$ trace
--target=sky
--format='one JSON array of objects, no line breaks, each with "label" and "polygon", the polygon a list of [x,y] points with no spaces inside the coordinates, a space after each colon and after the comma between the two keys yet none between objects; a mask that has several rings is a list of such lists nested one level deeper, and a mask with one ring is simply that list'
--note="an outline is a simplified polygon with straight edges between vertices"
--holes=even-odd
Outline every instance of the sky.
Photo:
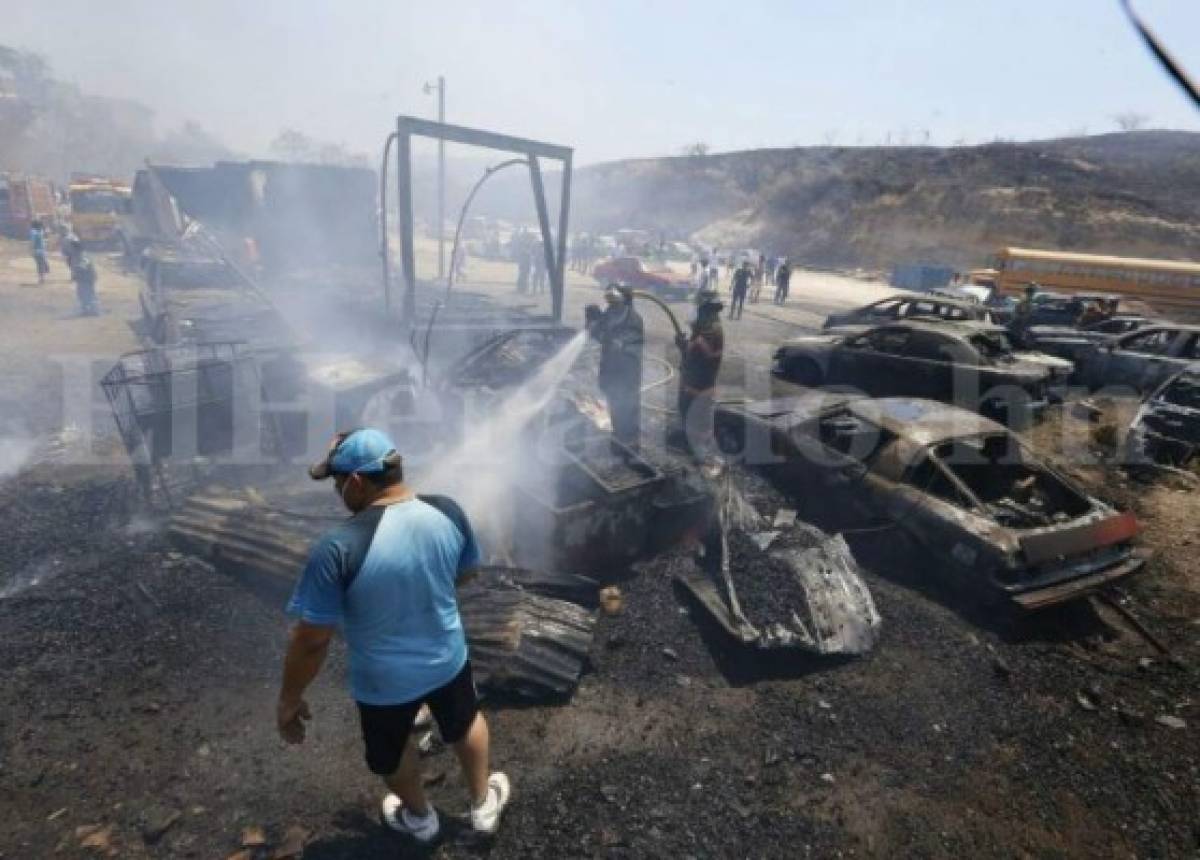
[{"label": "sky", "polygon": [[[1112,131],[1116,114],[1132,112],[1147,116],[1150,126],[1200,130],[1200,116],[1147,52],[1113,0],[588,0],[104,0],[7,1],[0,43],[37,51],[49,59],[58,76],[96,94],[138,99],[154,109],[162,129],[193,119],[244,155],[263,155],[279,130],[290,127],[363,153],[378,153],[397,113],[436,116],[436,99],[423,93],[424,82],[446,76],[447,121],[574,146],[577,165],[628,157],[674,154],[699,141],[714,151],[813,144],[968,143]],[[1142,15],[1194,77],[1200,77],[1200,3],[1195,0],[1136,0]]]}]

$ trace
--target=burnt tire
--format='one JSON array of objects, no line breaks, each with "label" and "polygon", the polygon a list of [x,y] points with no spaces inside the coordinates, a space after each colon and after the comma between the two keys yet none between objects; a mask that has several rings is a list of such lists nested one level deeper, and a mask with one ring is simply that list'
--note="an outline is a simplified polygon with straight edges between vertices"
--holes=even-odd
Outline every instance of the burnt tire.
[{"label": "burnt tire", "polygon": [[787,379],[805,387],[818,387],[823,382],[823,375],[819,366],[813,360],[806,358],[789,358],[784,365],[784,372]]}]

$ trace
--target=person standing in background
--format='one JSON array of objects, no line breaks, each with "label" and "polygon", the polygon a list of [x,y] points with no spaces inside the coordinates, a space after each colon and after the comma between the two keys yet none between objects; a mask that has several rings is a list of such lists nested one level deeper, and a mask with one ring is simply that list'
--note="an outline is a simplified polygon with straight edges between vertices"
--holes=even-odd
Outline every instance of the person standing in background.
[{"label": "person standing in background", "polygon": [[71,277],[75,285],[81,316],[99,316],[99,310],[96,290],[97,274],[94,265],[90,259],[83,251],[81,244],[77,238],[72,253]]},{"label": "person standing in background", "polygon": [[765,255],[760,253],[758,259],[757,264],[753,269],[750,296],[751,303],[757,303],[760,298],[762,287],[764,283],[766,268],[766,262]]},{"label": "person standing in background", "polygon": [[734,274],[731,287],[731,300],[730,319],[741,319],[745,301],[753,279],[753,273],[750,260],[746,259]]},{"label": "person standing in background", "polygon": [[517,275],[516,288],[518,293],[524,294],[530,291],[530,270],[531,256],[528,248],[523,243],[516,249],[517,263]]},{"label": "person standing in background", "polygon": [[50,272],[47,258],[45,230],[43,224],[40,219],[34,219],[31,223],[29,237],[31,252],[35,262],[39,285],[44,284],[46,275]]},{"label": "person standing in background", "polygon": [[774,302],[778,305],[785,305],[790,287],[791,269],[786,258],[783,258],[779,263],[775,271],[775,289]]},{"label": "person standing in background", "polygon": [[532,274],[531,283],[532,293],[539,294],[545,291],[547,280],[547,272],[544,251],[544,244],[539,241],[531,244],[530,251],[530,262]]}]

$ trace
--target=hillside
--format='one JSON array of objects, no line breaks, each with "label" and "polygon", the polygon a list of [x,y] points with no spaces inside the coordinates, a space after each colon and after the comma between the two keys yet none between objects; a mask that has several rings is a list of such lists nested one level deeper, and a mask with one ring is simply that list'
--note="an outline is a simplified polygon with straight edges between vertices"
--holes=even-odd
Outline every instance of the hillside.
[{"label": "hillside", "polygon": [[1000,245],[1020,245],[1182,259],[1200,259],[1200,133],[1145,131],[1026,143],[998,143],[971,147],[797,148],[617,162],[580,169],[576,175],[572,219],[574,228],[606,231],[628,226],[688,235],[707,244],[773,248],[813,266],[888,266],[900,260],[931,259],[962,266],[976,265]]},{"label": "hillside", "polygon": [[154,110],[134,100],[105,97],[87,93],[75,84],[58,79],[44,57],[0,44],[0,173],[8,171],[47,176],[63,183],[73,171],[129,178],[148,158],[157,162],[201,164],[233,157],[234,153],[193,121],[161,134],[155,129]]}]

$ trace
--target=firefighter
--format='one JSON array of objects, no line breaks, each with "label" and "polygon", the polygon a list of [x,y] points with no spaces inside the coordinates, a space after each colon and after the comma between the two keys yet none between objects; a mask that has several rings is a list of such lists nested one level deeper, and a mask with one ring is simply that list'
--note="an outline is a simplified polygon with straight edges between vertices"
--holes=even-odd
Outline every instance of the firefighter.
[{"label": "firefighter", "polygon": [[594,304],[585,309],[588,332],[600,343],[601,349],[598,378],[599,385],[607,400],[614,439],[636,450],[640,443],[641,405],[644,331],[643,320],[633,306],[632,289],[610,284],[603,295],[607,306],[603,312]]},{"label": "firefighter", "polygon": [[679,335],[676,342],[682,353],[678,397],[678,410],[687,447],[698,458],[712,453],[714,395],[723,353],[724,338],[720,318],[723,307],[714,290],[698,296],[697,314],[692,326],[691,337]]}]

